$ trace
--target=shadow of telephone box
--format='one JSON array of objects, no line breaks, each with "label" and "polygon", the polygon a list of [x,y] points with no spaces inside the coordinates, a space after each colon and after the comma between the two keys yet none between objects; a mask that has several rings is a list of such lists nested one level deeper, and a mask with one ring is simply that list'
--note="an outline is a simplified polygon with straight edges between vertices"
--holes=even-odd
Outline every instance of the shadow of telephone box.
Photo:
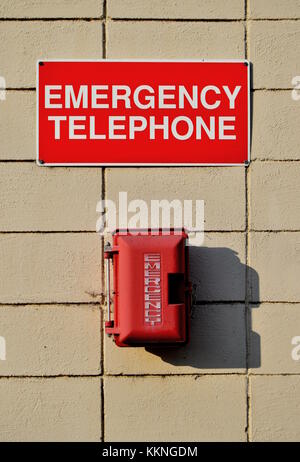
[{"label": "shadow of telephone box", "polygon": [[259,368],[261,363],[260,335],[252,331],[252,323],[251,318],[252,308],[259,308],[259,302],[249,303],[250,299],[259,300],[259,277],[255,269],[241,262],[236,252],[229,248],[222,247],[218,248],[196,247],[190,246],[190,278],[194,288],[194,301],[191,316],[191,339],[189,344],[183,347],[147,347],[146,350],[161,357],[163,361],[176,366],[188,366],[197,369],[234,369]]}]

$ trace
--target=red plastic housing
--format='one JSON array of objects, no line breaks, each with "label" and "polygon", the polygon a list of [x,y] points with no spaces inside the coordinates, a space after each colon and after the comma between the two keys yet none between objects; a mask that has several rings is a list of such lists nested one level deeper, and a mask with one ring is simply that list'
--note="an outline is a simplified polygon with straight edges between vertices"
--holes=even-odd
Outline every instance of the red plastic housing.
[{"label": "red plastic housing", "polygon": [[185,244],[188,235],[182,230],[171,230],[169,235],[165,235],[162,230],[157,230],[155,235],[148,230],[140,231],[136,235],[123,230],[118,230],[113,235],[113,246],[110,250],[105,252],[105,258],[112,258],[114,287],[113,295],[114,319],[106,324],[106,333],[113,335],[117,346],[144,346],[156,344],[186,344],[189,338],[190,296],[188,248]]}]

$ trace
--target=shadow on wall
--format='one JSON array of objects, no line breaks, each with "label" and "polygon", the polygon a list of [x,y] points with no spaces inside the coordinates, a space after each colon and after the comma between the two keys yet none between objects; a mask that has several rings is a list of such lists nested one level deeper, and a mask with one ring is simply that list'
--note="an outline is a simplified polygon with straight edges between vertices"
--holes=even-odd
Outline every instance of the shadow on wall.
[{"label": "shadow on wall", "polygon": [[[170,347],[161,349],[146,347],[147,351],[159,356],[163,361],[178,366],[188,366],[200,369],[226,369],[251,367],[256,368],[260,367],[261,360],[260,355],[260,336],[251,329],[251,310],[245,308],[245,294],[247,289],[254,300],[259,300],[259,277],[255,270],[241,262],[236,252],[228,248],[190,247],[190,278],[195,288],[195,299],[192,310],[191,327],[191,341],[186,347]],[[248,338],[252,341],[247,349],[246,322],[247,316]],[[258,302],[253,306],[259,307]]]}]

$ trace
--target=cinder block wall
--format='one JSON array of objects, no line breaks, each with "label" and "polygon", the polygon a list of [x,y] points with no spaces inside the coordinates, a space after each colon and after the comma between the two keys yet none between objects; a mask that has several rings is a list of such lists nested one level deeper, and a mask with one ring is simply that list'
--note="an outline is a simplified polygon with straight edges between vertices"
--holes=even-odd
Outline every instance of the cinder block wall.
[{"label": "cinder block wall", "polygon": [[[0,234],[0,333],[7,341],[7,360],[0,362],[0,441],[126,440],[169,441],[184,440],[287,441],[300,439],[300,362],[292,359],[291,339],[300,334],[300,188],[299,145],[300,103],[291,98],[291,79],[300,73],[300,0],[74,0],[2,0],[0,4],[0,73],[6,80],[6,99],[0,102],[0,187],[1,201]],[[250,168],[108,168],[40,168],[35,163],[35,61],[39,58],[248,58],[253,64],[253,91],[252,160]],[[143,349],[118,349],[103,336],[102,321],[103,298],[102,240],[95,232],[97,201],[101,198],[117,199],[118,191],[127,191],[129,198],[205,199],[205,247],[191,249],[191,271],[193,282],[197,284],[197,298],[192,324],[192,344],[178,352],[161,351],[155,354]]]}]

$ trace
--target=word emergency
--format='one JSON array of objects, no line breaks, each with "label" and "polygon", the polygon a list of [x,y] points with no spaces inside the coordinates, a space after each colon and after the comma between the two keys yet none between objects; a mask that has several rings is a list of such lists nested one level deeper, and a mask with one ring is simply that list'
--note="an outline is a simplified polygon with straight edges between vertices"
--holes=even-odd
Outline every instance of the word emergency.
[{"label": "word emergency", "polygon": [[160,254],[144,254],[144,289],[145,311],[145,323],[153,325],[161,323],[161,313],[162,309],[161,304],[161,276],[160,271],[161,267]]},{"label": "word emergency", "polygon": [[[235,109],[241,86],[237,85],[231,88],[226,85],[221,86],[209,85],[201,87],[197,85],[159,85],[155,87],[145,84],[132,88],[127,85],[81,85],[75,89],[72,85],[45,85],[44,100],[44,108],[52,111],[48,116],[48,121],[53,124],[53,136],[56,141],[64,137],[70,140],[80,140],[84,139],[97,140],[133,140],[145,133],[150,140],[160,139],[167,140],[172,138],[182,141],[192,139],[200,140],[204,137],[213,140],[236,140],[235,127],[236,118],[231,111]],[[212,111],[220,107],[217,117]],[[188,117],[184,112],[185,108],[190,112]],[[224,110],[224,114],[220,115],[220,109]],[[162,110],[161,116],[156,110]],[[101,121],[97,120],[101,113]],[[90,115],[92,109],[94,115]]]}]

